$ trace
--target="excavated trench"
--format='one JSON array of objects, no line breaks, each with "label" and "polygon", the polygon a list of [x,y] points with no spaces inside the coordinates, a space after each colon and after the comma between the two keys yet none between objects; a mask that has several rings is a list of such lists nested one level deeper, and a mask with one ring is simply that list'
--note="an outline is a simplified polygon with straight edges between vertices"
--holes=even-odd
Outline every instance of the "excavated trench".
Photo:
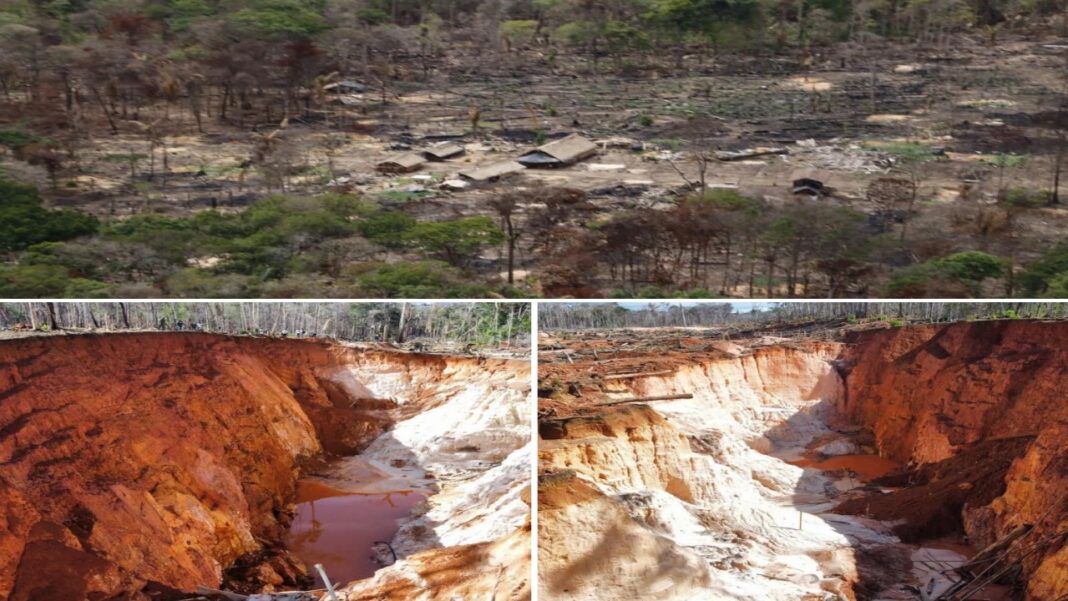
[{"label": "excavated trench", "polygon": [[197,333],[138,333],[31,338],[0,343],[0,601],[154,600],[185,599],[202,587],[244,593],[313,589],[320,584],[311,565],[322,562],[343,599],[451,599],[460,594],[519,599],[529,595],[529,362],[407,353],[311,340],[234,337]]},{"label": "excavated trench", "polygon": [[[1032,530],[1002,558],[1005,571],[966,599],[1052,601],[1068,593],[1068,553],[1063,542],[1068,529],[1068,410],[1060,392],[1068,382],[1068,324],[1020,321],[890,329],[854,334],[843,343],[789,342],[748,348],[723,344],[690,353],[666,352],[645,362],[646,377],[604,379],[604,362],[544,365],[538,369],[544,414],[539,423],[539,578],[544,599],[757,599],[802,601],[920,599],[917,589],[939,595],[961,578],[952,568],[966,564],[974,553],[1027,524]],[[692,398],[649,403],[594,406],[599,401],[692,394]]]}]

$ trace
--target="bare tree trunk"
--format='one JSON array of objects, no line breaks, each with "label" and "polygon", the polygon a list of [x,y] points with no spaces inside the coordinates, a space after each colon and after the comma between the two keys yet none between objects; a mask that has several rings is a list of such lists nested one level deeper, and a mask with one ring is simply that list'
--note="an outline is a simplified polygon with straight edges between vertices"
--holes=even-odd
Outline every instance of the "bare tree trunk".
[{"label": "bare tree trunk", "polygon": [[408,311],[408,303],[402,301],[401,306],[396,342],[402,344],[405,340],[405,330],[407,325]]},{"label": "bare tree trunk", "polygon": [[1048,204],[1052,206],[1060,203],[1059,191],[1064,159],[1068,137],[1062,133],[1060,137],[1058,149],[1054,163],[1053,178],[1050,198]]},{"label": "bare tree trunk", "polygon": [[94,97],[97,101],[109,124],[112,134],[117,134],[118,130],[110,111],[100,94],[98,90],[95,86],[89,86],[89,88]]},{"label": "bare tree trunk", "polygon": [[46,307],[48,312],[51,330],[56,331],[60,330],[59,326],[56,313],[56,307],[54,302],[47,302]]}]

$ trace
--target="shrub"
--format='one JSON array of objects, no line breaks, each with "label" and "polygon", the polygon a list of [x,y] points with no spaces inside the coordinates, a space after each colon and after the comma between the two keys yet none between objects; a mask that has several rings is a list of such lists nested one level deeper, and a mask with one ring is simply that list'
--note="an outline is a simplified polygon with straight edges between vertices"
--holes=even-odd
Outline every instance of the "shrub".
[{"label": "shrub", "polygon": [[1021,277],[1021,282],[1027,294],[1056,297],[1068,296],[1057,293],[1068,286],[1068,242],[1061,242],[1049,250],[1037,261],[1031,265]]},{"label": "shrub", "polygon": [[0,265],[0,297],[15,298],[105,298],[110,296],[110,289],[107,283],[81,278],[71,278],[64,267],[53,265],[14,265],[6,266]]},{"label": "shrub", "polygon": [[95,233],[99,226],[98,220],[92,216],[71,210],[50,210],[43,207],[36,189],[31,186],[27,186],[0,179],[0,251],[20,250],[41,242],[67,240]]},{"label": "shrub", "polygon": [[1010,188],[1003,191],[999,196],[999,202],[1010,207],[1021,208],[1036,208],[1046,205],[1051,192],[1043,191],[1030,190],[1022,188]]},{"label": "shrub", "polygon": [[388,264],[378,263],[353,266],[345,271],[354,276],[357,287],[368,297],[394,298],[477,298],[487,296],[488,290],[485,286],[471,283],[461,272],[440,261],[419,261],[415,262]]},{"label": "shrub", "polygon": [[985,279],[1001,277],[1005,274],[1006,262],[1003,258],[977,251],[967,251],[933,259],[923,263],[907,267],[896,272],[887,288],[887,295],[896,298],[947,296],[959,291],[974,296],[979,294],[979,286]]},{"label": "shrub", "polygon": [[477,216],[447,221],[427,222],[418,223],[407,231],[404,237],[413,246],[443,259],[453,266],[461,266],[466,264],[485,247],[501,243],[505,240],[505,236],[489,216]]}]

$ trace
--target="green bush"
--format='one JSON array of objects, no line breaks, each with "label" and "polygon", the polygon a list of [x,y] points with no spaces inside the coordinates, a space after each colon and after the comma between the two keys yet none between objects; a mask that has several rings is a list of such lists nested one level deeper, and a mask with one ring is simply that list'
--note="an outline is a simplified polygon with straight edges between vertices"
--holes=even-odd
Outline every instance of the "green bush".
[{"label": "green bush", "polygon": [[134,272],[142,277],[151,278],[166,272],[170,264],[163,260],[151,249],[139,244],[104,240],[96,237],[69,242],[49,242],[37,244],[30,247],[19,256],[19,263],[25,265],[55,265],[65,268],[71,276],[111,281],[125,278]]},{"label": "green bush", "polygon": [[296,0],[259,0],[253,2],[254,8],[245,8],[230,15],[229,20],[232,25],[246,33],[280,37],[296,37],[309,36],[329,28],[322,15],[318,13],[312,3],[306,4]]},{"label": "green bush", "polygon": [[435,255],[455,266],[465,265],[484,247],[503,243],[505,236],[490,217],[478,216],[446,221],[420,222],[410,228],[403,236],[413,247]]},{"label": "green bush", "polygon": [[506,40],[511,44],[519,44],[528,43],[533,40],[533,36],[537,28],[538,22],[534,20],[508,20],[501,23],[499,27],[499,34],[501,38]]},{"label": "green bush", "polygon": [[1018,208],[1037,208],[1046,205],[1050,196],[1050,191],[1044,191],[1032,190],[1021,188],[1010,188],[1003,191],[1000,195],[999,202],[1007,206]]},{"label": "green bush", "polygon": [[253,287],[254,281],[251,277],[235,274],[217,274],[208,270],[188,268],[173,272],[166,280],[164,284],[164,289],[169,296],[184,298],[243,298],[259,296]]},{"label": "green bush", "polygon": [[1004,276],[1006,269],[1006,262],[1003,258],[977,251],[967,251],[933,259],[923,263],[910,266],[895,272],[886,290],[888,296],[899,298],[942,296],[947,285],[952,292],[961,289],[974,296],[979,294],[981,281]]},{"label": "green bush", "polygon": [[1063,271],[1051,278],[1049,280],[1043,296],[1050,298],[1068,298],[1068,271]]},{"label": "green bush", "polygon": [[13,150],[19,150],[31,144],[40,143],[48,144],[52,142],[50,139],[31,133],[22,130],[16,129],[14,130],[0,130],[0,146],[5,146]]},{"label": "green bush", "polygon": [[895,141],[891,142],[881,142],[869,144],[880,151],[893,155],[901,160],[911,162],[924,162],[943,158],[943,154],[937,151],[932,147],[926,144],[911,142],[904,142]]},{"label": "green bush", "polygon": [[372,214],[356,225],[358,231],[366,238],[387,248],[397,249],[403,247],[406,242],[405,236],[417,223],[416,219],[405,213],[398,211],[383,211]]},{"label": "green bush", "polygon": [[727,211],[736,211],[755,214],[761,209],[759,201],[745,196],[736,190],[726,189],[712,189],[690,198],[689,201]]},{"label": "green bush", "polygon": [[172,218],[150,215],[138,215],[109,226],[105,233],[109,239],[146,245],[171,264],[184,266],[189,258],[213,255],[225,258],[215,267],[216,271],[253,275],[259,278],[283,277],[294,255],[324,240],[351,236],[357,229],[352,218],[373,211],[370,206],[350,197],[327,195],[314,198],[273,197],[259,201],[241,213],[225,214],[215,211],[202,212],[190,217]]},{"label": "green bush", "polygon": [[105,298],[110,296],[110,286],[106,283],[88,279],[70,277],[66,269],[55,265],[0,265],[0,297],[13,298]]},{"label": "green bush", "polygon": [[355,276],[355,283],[364,296],[386,298],[476,298],[488,296],[489,289],[484,286],[472,283],[459,271],[440,261],[417,261],[413,262],[391,264],[379,263],[367,265],[353,266],[345,271],[350,275]]},{"label": "green bush", "polygon": [[1030,296],[1046,296],[1055,298],[1068,297],[1060,292],[1065,289],[1068,284],[1068,242],[1060,242],[1048,251],[1036,262],[1029,266],[1020,279],[1025,292]]},{"label": "green bush", "polygon": [[67,240],[95,233],[99,226],[97,219],[89,215],[70,210],[50,210],[43,207],[36,189],[31,186],[27,186],[0,179],[0,251],[11,251],[24,249],[34,244],[43,242]]}]

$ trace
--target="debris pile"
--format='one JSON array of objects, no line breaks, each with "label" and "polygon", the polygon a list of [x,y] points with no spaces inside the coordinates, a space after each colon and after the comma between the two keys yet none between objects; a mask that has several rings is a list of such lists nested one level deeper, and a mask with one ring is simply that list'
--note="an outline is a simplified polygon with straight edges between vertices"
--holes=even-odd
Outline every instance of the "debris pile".
[{"label": "debris pile", "polygon": [[894,165],[893,158],[884,153],[867,149],[852,143],[845,145],[840,144],[838,139],[830,140],[828,144],[820,145],[814,140],[810,139],[797,142],[800,151],[794,153],[793,158],[795,162],[808,164],[817,168],[856,173],[873,174],[888,172]]}]

